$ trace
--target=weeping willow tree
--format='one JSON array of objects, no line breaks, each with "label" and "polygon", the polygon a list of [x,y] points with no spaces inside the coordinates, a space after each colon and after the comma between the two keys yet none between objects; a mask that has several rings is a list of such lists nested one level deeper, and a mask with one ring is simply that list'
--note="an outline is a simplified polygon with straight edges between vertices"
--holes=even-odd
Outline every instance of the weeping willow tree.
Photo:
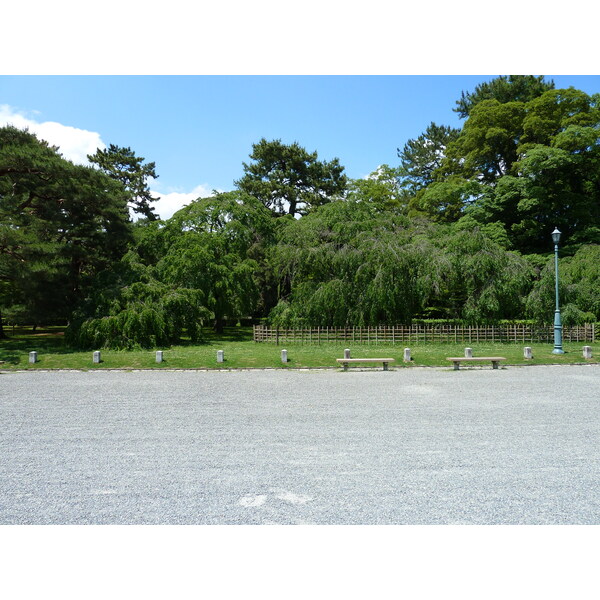
[{"label": "weeping willow tree", "polygon": [[406,217],[393,213],[385,213],[372,204],[348,201],[339,201],[323,206],[301,220],[290,224],[271,254],[271,265],[280,277],[281,300],[269,316],[275,325],[310,325],[333,326],[366,325],[407,321],[424,306],[430,293],[431,278],[426,275],[427,269],[431,269],[431,257],[426,240],[412,240]]},{"label": "weeping willow tree", "polygon": [[433,241],[442,255],[443,268],[438,269],[437,275],[439,279],[438,290],[431,305],[438,307],[438,316],[459,320],[466,324],[475,325],[495,323],[502,319],[517,319],[522,318],[526,296],[530,289],[534,274],[532,267],[522,256],[517,253],[505,250],[500,244],[490,238],[485,230],[479,228],[467,229],[463,227],[452,226],[441,228],[442,234]]},{"label": "weeping willow tree", "polygon": [[120,263],[115,264],[114,268],[99,274],[93,291],[80,306],[66,332],[66,339],[71,345],[81,348],[101,348],[120,349],[149,348],[164,346],[179,342],[184,335],[195,341],[202,340],[202,326],[211,316],[202,293],[197,290],[183,289],[164,283],[156,279],[153,268],[143,265],[135,252],[130,251]]},{"label": "weeping willow tree", "polygon": [[117,264],[97,277],[93,291],[79,308],[77,317],[69,329],[69,339],[75,346],[123,349],[138,347],[148,348],[176,343],[185,335],[195,342],[202,338],[202,327],[212,323],[216,332],[222,332],[226,321],[247,316],[263,301],[264,278],[261,266],[264,247],[272,235],[274,216],[259,201],[240,192],[233,192],[198,200],[180,210],[168,222],[152,223],[135,230],[135,247]]},{"label": "weeping willow tree", "polygon": [[504,318],[519,318],[522,314],[524,299],[530,288],[533,272],[528,262],[517,254],[507,251],[479,228],[466,229],[464,223],[459,226],[412,222],[397,214],[381,211],[371,204],[340,201],[323,206],[298,222],[289,225],[271,256],[272,267],[280,276],[281,299],[270,315],[271,322],[278,326],[364,326],[386,324],[409,323],[415,318],[432,317],[455,319],[474,324],[492,323]]},{"label": "weeping willow tree", "polygon": [[197,200],[179,211],[166,223],[165,231],[170,240],[161,258],[156,265],[156,271],[160,280],[183,289],[195,291],[201,295],[205,307],[211,312],[215,331],[222,332],[227,320],[237,319],[251,314],[267,302],[265,291],[269,289],[263,266],[265,247],[272,238],[275,220],[271,212],[256,199],[241,192],[231,192]]},{"label": "weeping willow tree", "polygon": [[123,290],[121,298],[113,304],[112,310],[114,314],[85,320],[78,326],[76,335],[69,339],[80,348],[101,348],[120,349],[151,348],[165,346],[178,342],[185,331],[192,341],[202,340],[202,323],[210,316],[210,312],[203,306],[197,292],[183,289],[170,289],[163,284],[157,283],[151,284],[138,282]]},{"label": "weeping willow tree", "polygon": [[[600,245],[588,245],[580,248],[574,256],[559,259],[559,294],[562,321],[564,325],[577,325],[600,321]],[[539,274],[527,298],[526,305],[527,316],[540,323],[549,324],[553,321],[555,306],[555,266],[553,257],[548,257]]]}]

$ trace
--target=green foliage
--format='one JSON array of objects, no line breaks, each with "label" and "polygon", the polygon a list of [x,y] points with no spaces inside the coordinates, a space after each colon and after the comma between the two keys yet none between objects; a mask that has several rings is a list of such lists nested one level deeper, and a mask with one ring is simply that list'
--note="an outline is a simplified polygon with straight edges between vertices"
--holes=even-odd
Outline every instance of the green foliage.
[{"label": "green foliage", "polygon": [[157,179],[154,162],[144,164],[145,158],[136,156],[129,147],[124,148],[111,144],[107,150],[98,149],[96,153],[87,157],[90,162],[97,165],[108,176],[122,184],[128,195],[128,200],[134,212],[142,214],[151,221],[156,220],[157,216],[150,204],[160,199],[152,197],[147,183],[149,178]]},{"label": "green foliage", "polygon": [[215,328],[221,331],[226,317],[237,318],[253,313],[257,306],[269,303],[268,295],[270,288],[269,276],[264,266],[265,248],[274,238],[274,220],[271,212],[256,199],[241,192],[230,192],[194,202],[177,212],[165,226],[165,235],[170,241],[164,255],[157,264],[157,273],[161,280],[180,287],[198,290],[202,295],[204,306],[214,314]]},{"label": "green foliage", "polygon": [[464,213],[464,207],[476,194],[480,193],[480,186],[477,182],[453,176],[444,181],[434,182],[426,188],[420,191],[410,203],[412,208],[418,210],[417,214],[425,214],[431,219],[437,222],[447,223],[457,221]]},{"label": "green foliage", "polygon": [[[476,177],[484,183],[492,183],[504,175],[513,174],[513,167],[519,156],[519,143],[522,132],[523,121],[526,114],[526,105],[521,102],[500,103],[496,100],[484,100],[474,107],[459,136],[450,146],[447,151],[452,171],[456,171],[467,177]],[[444,169],[448,171],[448,164]]]},{"label": "green foliage", "polygon": [[478,228],[468,229],[463,225],[450,228],[437,242],[442,247],[447,266],[441,274],[443,288],[437,299],[438,305],[448,316],[472,325],[498,322],[502,319],[515,319],[522,315],[523,307],[523,296],[527,293],[534,272],[527,262],[518,254],[506,251],[502,246],[495,242],[483,231]]},{"label": "green foliage", "polygon": [[527,102],[554,88],[554,83],[550,81],[544,81],[544,76],[521,75],[499,76],[491,81],[477,85],[473,92],[462,92],[461,99],[456,102],[457,106],[453,109],[463,119],[469,116],[473,108],[482,101],[494,99],[502,103],[518,101]]},{"label": "green foliage", "polygon": [[[432,316],[472,323],[486,323],[520,316],[523,306],[522,298],[528,290],[534,272],[526,261],[493,241],[477,226],[469,228],[467,221],[453,227],[422,224],[417,228],[407,219],[376,208],[373,204],[339,201],[322,207],[289,226],[271,255],[272,269],[280,275],[281,301],[270,314],[271,323],[281,327],[299,325],[339,326],[408,323],[413,319]],[[500,227],[491,227],[496,235],[505,241]]]},{"label": "green foliage", "polygon": [[254,162],[248,164],[243,162],[244,176],[235,182],[238,188],[258,199],[268,208],[278,215],[289,214],[293,216],[306,214],[313,208],[321,205],[342,194],[345,190],[347,179],[343,172],[344,168],[336,157],[330,162],[318,161],[317,152],[309,153],[296,142],[290,145],[283,144],[280,140],[267,141],[263,137],[257,144],[253,144],[253,150],[250,157]]},{"label": "green foliage", "polygon": [[273,238],[275,221],[271,213],[256,199],[239,192],[232,192],[194,201],[165,222],[147,222],[134,228],[135,237],[134,248],[116,265],[96,277],[94,290],[80,306],[76,320],[68,331],[70,342],[78,346],[116,348],[151,347],[177,343],[184,332],[193,340],[199,339],[202,325],[212,319],[217,330],[222,331],[226,319],[239,318],[251,314],[261,300],[266,276],[264,261],[265,244]]},{"label": "green foliage", "polygon": [[395,212],[406,213],[408,196],[402,187],[400,178],[401,174],[400,168],[392,169],[389,165],[383,164],[366,178],[361,179],[349,180],[348,187],[347,199],[352,201],[361,202],[369,202],[375,204],[378,208]]},{"label": "green foliage", "polygon": [[558,226],[574,253],[582,243],[598,243],[600,227],[600,96],[590,96],[572,88],[567,90],[549,90],[530,100],[502,102],[494,98],[480,100],[470,111],[460,136],[448,146],[446,158],[435,174],[435,179],[416,200],[425,213],[436,219],[453,220],[468,215],[481,224],[502,223],[512,247],[524,253],[545,252],[550,249],[549,233]]},{"label": "green foliage", "polygon": [[178,343],[185,332],[194,342],[202,338],[201,326],[210,317],[210,313],[202,304],[201,294],[194,290],[178,289],[161,283],[151,276],[152,271],[132,262],[132,257],[128,256],[122,262],[117,272],[105,272],[98,278],[97,287],[93,294],[80,309],[77,318],[67,327],[66,338],[71,345],[81,348],[106,348],[115,349],[150,348]]},{"label": "green foliage", "polygon": [[[588,245],[580,248],[574,256],[559,259],[559,298],[563,323],[567,325],[600,321],[600,245]],[[527,298],[526,307],[527,315],[539,322],[547,323],[552,321],[555,308],[555,266],[553,257],[548,257]]]},{"label": "green foliage", "polygon": [[[425,132],[399,150],[400,167],[380,166],[366,178],[348,181],[337,158],[327,163],[298,145],[262,139],[256,144],[235,191],[196,200],[165,221],[155,219],[147,180],[156,177],[155,165],[114,144],[88,158],[99,168],[75,166],[32,134],[10,127],[0,127],[0,336],[2,321],[39,323],[68,319],[67,341],[83,348],[147,348],[175,344],[183,337],[200,340],[202,326],[211,321],[216,331],[222,331],[226,321],[267,317],[275,326],[365,326],[406,323],[429,319],[475,325],[527,318],[537,322],[550,323],[554,312],[554,271],[550,231],[556,226],[562,231],[560,297],[565,325],[600,319],[600,95],[590,96],[576,89],[557,90],[541,77],[511,75],[482,84],[456,104],[465,121],[462,130],[430,123]],[[127,205],[147,218],[131,224]]]},{"label": "green foliage", "polygon": [[58,151],[28,132],[11,127],[1,127],[0,135],[0,307],[11,313],[16,321],[35,323],[67,320],[96,273],[108,267],[122,256],[130,239],[130,227],[124,190],[121,185],[95,169],[76,165],[62,158]]},{"label": "green foliage", "polygon": [[412,196],[435,181],[435,172],[441,167],[448,145],[457,139],[460,133],[460,129],[437,125],[432,122],[418,138],[409,140],[404,146],[402,150],[397,149],[398,157],[402,160],[398,170],[402,187],[408,195]]}]

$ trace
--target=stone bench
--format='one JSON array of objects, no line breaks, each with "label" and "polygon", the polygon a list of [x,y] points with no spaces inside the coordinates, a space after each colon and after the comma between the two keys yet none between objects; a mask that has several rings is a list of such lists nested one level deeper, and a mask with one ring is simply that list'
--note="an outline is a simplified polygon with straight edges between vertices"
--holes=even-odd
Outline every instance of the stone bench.
[{"label": "stone bench", "polygon": [[351,363],[383,363],[383,370],[386,371],[388,370],[388,364],[391,362],[395,362],[395,359],[391,358],[343,358],[341,359],[336,359],[337,363],[342,363],[345,372],[348,370],[348,364]]},{"label": "stone bench", "polygon": [[460,362],[479,362],[483,361],[486,362],[491,361],[493,369],[498,369],[499,362],[507,359],[503,357],[451,357],[446,359],[454,363],[454,370],[459,370]]}]

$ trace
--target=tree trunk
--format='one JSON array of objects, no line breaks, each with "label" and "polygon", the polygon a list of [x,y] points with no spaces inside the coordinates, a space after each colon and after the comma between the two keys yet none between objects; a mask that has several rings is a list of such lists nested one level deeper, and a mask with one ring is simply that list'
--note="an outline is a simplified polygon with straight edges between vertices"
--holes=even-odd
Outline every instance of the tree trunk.
[{"label": "tree trunk", "polygon": [[214,329],[215,333],[223,333],[224,329],[224,320],[221,316],[216,316],[214,322]]}]

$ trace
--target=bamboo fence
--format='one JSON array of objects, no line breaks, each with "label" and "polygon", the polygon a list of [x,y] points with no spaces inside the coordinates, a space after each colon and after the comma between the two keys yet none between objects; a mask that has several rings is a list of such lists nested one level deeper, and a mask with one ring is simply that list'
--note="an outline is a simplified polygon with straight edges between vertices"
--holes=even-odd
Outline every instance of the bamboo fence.
[{"label": "bamboo fence", "polygon": [[[360,327],[325,327],[294,329],[279,328],[260,325],[254,325],[254,341],[264,343],[286,343],[319,344],[342,341],[357,344],[372,344],[441,343],[478,343],[482,342],[501,343],[552,343],[554,339],[554,325],[540,326],[521,324],[503,324],[491,326],[427,325]],[[600,333],[600,324],[586,324],[581,326],[563,327],[563,342],[595,342]]]}]

